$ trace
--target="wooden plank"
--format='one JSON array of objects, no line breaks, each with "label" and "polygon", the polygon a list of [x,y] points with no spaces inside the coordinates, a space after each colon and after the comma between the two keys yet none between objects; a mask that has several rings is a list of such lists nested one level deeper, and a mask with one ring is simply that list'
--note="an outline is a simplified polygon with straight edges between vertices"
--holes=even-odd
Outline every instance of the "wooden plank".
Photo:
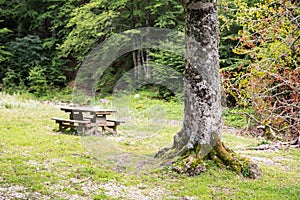
[{"label": "wooden plank", "polygon": [[62,125],[61,123],[62,127],[73,128],[79,127],[79,125],[72,124],[68,124],[62,123]]},{"label": "wooden plank", "polygon": [[82,112],[93,112],[101,114],[102,113],[106,113],[110,114],[116,112],[115,110],[106,109],[102,109],[98,107],[74,107],[68,106],[67,106],[60,107],[61,110],[69,112],[79,111]]},{"label": "wooden plank", "polygon": [[108,122],[112,122],[116,124],[114,125],[120,125],[121,123],[125,123],[125,121],[121,121],[109,119],[110,120],[105,120]]},{"label": "wooden plank", "polygon": [[61,131],[65,130],[69,128],[76,128],[78,133],[87,133],[91,134],[91,133],[95,132],[95,124],[93,123],[90,122],[92,121],[78,120],[65,119],[61,118],[53,117],[50,119],[57,121],[55,122],[59,124],[59,130]]},{"label": "wooden plank", "polygon": [[76,120],[66,119],[54,117],[53,117],[50,119],[62,122],[71,123],[86,124],[90,124],[91,122],[87,120]]},{"label": "wooden plank", "polygon": [[101,120],[97,120],[97,125],[98,123],[99,127],[102,127],[103,132],[104,130],[109,132],[115,135],[117,134],[117,125],[120,125],[120,123],[125,123],[125,121],[110,120],[103,120],[99,119]]},{"label": "wooden plank", "polygon": [[117,125],[115,123],[111,122],[101,122],[103,123],[99,122],[101,123],[96,123],[100,126],[106,126],[111,127]]},{"label": "wooden plank", "polygon": [[118,133],[113,129],[110,128],[106,126],[102,127],[107,131],[115,135]]}]

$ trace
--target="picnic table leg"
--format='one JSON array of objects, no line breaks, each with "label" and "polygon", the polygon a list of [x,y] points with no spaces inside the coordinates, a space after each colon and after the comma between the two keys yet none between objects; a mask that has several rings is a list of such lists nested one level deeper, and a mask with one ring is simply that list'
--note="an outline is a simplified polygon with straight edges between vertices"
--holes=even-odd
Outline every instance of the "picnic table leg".
[{"label": "picnic table leg", "polygon": [[90,112],[90,115],[94,117],[90,120],[92,121],[90,122],[95,123],[97,122],[97,116],[95,112]]},{"label": "picnic table leg", "polygon": [[98,124],[97,123],[93,123],[90,127],[86,128],[88,129],[86,133],[88,135],[96,135],[96,133],[98,129]]},{"label": "picnic table leg", "polygon": [[[70,117],[68,117],[72,120],[74,120],[74,116],[72,111],[70,114]],[[74,123],[69,123],[72,125],[74,125]]]},{"label": "picnic table leg", "polygon": [[77,128],[77,134],[79,135],[84,134],[85,130],[84,132],[84,127],[83,127],[79,125]]},{"label": "picnic table leg", "polygon": [[78,133],[81,134],[87,134],[88,132],[88,126],[85,124],[83,124],[79,123],[79,126],[77,128]]}]

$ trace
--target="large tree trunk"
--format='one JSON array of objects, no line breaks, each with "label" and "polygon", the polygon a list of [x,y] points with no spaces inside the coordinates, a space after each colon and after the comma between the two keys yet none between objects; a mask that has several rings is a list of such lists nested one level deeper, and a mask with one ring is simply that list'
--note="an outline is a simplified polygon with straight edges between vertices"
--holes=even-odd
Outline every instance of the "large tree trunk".
[{"label": "large tree trunk", "polygon": [[[221,112],[219,67],[218,44],[218,25],[216,1],[209,2],[203,1],[184,1],[186,32],[186,55],[185,78],[185,105],[183,129],[175,138],[174,144],[176,149],[183,153],[187,150],[193,149],[199,144],[205,145],[209,148],[214,146],[216,142],[216,138],[221,138]],[[206,152],[200,151],[200,157],[204,156],[212,149],[207,149]]]},{"label": "large tree trunk", "polygon": [[217,0],[184,0],[185,15],[186,49],[185,84],[185,104],[183,128],[180,132],[175,135],[172,149],[164,149],[156,155],[163,155],[169,157],[182,156],[191,170],[191,162],[200,161],[204,159],[214,159],[219,166],[224,165],[228,166],[233,170],[239,173],[244,173],[247,167],[247,174],[252,165],[257,168],[253,164],[242,162],[237,161],[237,156],[233,156],[232,151],[225,147],[221,141],[221,96],[220,87],[219,66],[218,43],[219,39],[218,30]]}]

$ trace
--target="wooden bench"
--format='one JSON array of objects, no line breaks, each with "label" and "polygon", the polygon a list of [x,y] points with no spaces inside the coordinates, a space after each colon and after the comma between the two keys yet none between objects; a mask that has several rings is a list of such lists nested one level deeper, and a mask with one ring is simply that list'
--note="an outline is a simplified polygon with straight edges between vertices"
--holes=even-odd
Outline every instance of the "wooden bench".
[{"label": "wooden bench", "polygon": [[55,122],[59,124],[59,131],[62,131],[67,129],[70,128],[72,129],[77,128],[77,130],[81,133],[85,133],[87,131],[91,124],[91,122],[86,120],[76,120],[66,119],[54,117],[53,117],[50,119],[57,121]]},{"label": "wooden bench", "polygon": [[121,124],[121,123],[125,123],[125,121],[112,120],[110,119],[108,120],[103,121],[101,120],[97,120],[97,123],[99,127],[102,127],[102,131],[107,131],[111,133],[116,135],[117,133],[117,126]]}]

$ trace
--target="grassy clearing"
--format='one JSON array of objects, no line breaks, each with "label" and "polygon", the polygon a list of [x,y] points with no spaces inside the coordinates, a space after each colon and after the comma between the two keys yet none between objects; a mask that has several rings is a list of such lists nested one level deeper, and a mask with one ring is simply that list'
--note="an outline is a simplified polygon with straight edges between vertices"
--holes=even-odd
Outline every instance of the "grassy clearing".
[{"label": "grassy clearing", "polygon": [[[58,133],[56,124],[49,118],[53,116],[62,117],[68,116],[52,104],[42,103],[23,96],[0,94],[0,198],[23,199],[179,199],[183,197],[194,199],[298,199],[300,192],[299,176],[300,172],[300,151],[293,149],[275,152],[259,151],[243,151],[244,147],[254,146],[262,142],[256,139],[238,136],[230,133],[224,133],[223,138],[226,144],[243,155],[248,156],[255,160],[263,170],[264,176],[258,180],[247,180],[229,171],[212,167],[207,172],[197,177],[189,177],[178,175],[159,166],[159,161],[152,158],[154,153],[161,148],[171,143],[174,133],[180,129],[180,123],[172,123],[181,119],[182,105],[173,102],[169,103],[152,99],[148,97],[130,98],[130,116],[141,119],[135,123],[139,125],[139,130],[134,132],[129,125],[122,125],[118,136],[106,136],[101,138],[83,137]],[[155,105],[165,109],[165,116],[171,122],[152,131],[144,122],[155,123],[150,121],[147,113],[151,112],[151,105]]]}]

